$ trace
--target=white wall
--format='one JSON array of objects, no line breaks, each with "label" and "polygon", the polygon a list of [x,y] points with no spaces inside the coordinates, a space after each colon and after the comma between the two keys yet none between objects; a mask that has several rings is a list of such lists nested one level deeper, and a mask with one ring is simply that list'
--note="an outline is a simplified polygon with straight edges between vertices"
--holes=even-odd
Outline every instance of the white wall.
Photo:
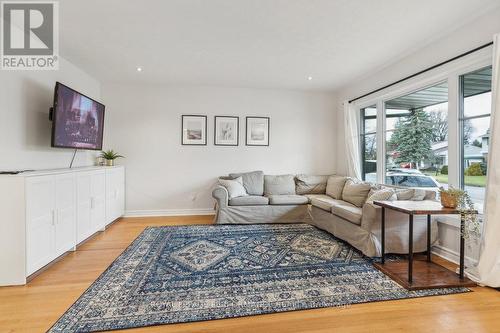
[{"label": "white wall", "polygon": [[[51,148],[51,123],[49,119],[49,108],[52,107],[55,82],[59,81],[95,99],[100,99],[100,85],[98,81],[64,59],[60,57],[60,69],[56,71],[0,71],[0,170],[17,169],[40,169],[69,167],[73,151],[66,149]],[[75,161],[75,166],[89,165],[93,163],[92,153],[86,152],[79,152]]]},{"label": "white wall", "polygon": [[[342,101],[354,98],[398,80],[402,78],[434,65],[492,41],[492,38],[495,33],[500,33],[500,8],[472,22],[470,22],[445,37],[430,44],[425,47],[411,53],[402,59],[384,68],[357,79],[341,88],[336,91],[338,99],[337,112],[337,124],[343,124]],[[336,128],[337,136],[337,151],[341,156],[344,151],[344,133],[342,125]],[[337,168],[338,174],[345,174],[347,166],[344,159],[337,159]],[[400,85],[388,89],[394,89],[403,84]]]},{"label": "white wall", "polygon": [[[103,98],[107,106],[105,137],[106,147],[115,149],[127,157],[119,162],[126,166],[127,193],[126,208],[130,214],[162,214],[203,213],[213,209],[211,189],[218,176],[233,172],[261,170],[268,174],[303,173],[329,174],[335,172],[335,121],[334,110],[336,102],[332,94],[269,90],[199,86],[152,86],[105,84],[102,89]],[[181,114],[199,114],[208,116],[208,146],[181,146]],[[213,127],[215,115],[240,116],[240,145],[236,147],[213,146]],[[270,147],[248,147],[244,145],[245,116],[270,116]]]}]

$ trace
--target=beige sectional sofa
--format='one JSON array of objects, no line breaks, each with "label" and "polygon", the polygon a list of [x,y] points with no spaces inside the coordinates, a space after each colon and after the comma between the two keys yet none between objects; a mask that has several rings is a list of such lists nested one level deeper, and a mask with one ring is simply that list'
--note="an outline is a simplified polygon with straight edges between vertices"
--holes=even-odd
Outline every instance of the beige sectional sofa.
[{"label": "beige sectional sofa", "polygon": [[[361,182],[347,177],[338,176],[284,175],[275,176],[265,175],[260,170],[248,173],[231,174],[227,177],[222,177],[223,180],[237,180],[242,183],[246,192],[245,196],[232,197],[226,187],[221,185],[216,186],[212,193],[216,203],[216,211],[215,222],[219,224],[296,223],[307,223],[318,227],[349,243],[367,256],[373,257],[381,255],[380,234],[381,208],[373,205],[372,200],[435,200],[435,192],[416,189],[394,188]],[[408,216],[398,212],[386,210],[386,253],[408,253]],[[422,252],[426,250],[426,228],[425,217],[415,217],[414,230],[414,252]],[[437,225],[433,222],[431,231],[432,243],[437,240]]]}]

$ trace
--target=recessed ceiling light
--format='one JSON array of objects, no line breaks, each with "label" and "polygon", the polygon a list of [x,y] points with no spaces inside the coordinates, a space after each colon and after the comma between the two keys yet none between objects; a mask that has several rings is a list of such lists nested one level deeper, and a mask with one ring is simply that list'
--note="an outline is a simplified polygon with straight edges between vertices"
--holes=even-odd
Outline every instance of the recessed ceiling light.
[{"label": "recessed ceiling light", "polygon": [[307,79],[310,81],[313,79],[312,76],[309,76]]},{"label": "recessed ceiling light", "polygon": [[137,72],[142,72],[142,67],[137,67],[136,71],[137,69]]}]

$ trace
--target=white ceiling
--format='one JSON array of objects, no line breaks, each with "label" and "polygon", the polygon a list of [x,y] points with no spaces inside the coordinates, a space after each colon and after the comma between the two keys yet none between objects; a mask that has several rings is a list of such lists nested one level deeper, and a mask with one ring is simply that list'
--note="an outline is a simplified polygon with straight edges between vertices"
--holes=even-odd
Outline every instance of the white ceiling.
[{"label": "white ceiling", "polygon": [[[455,29],[498,5],[497,0],[243,0],[60,0],[60,51],[63,56],[103,81],[160,84],[197,84],[309,90],[333,90],[355,78],[385,66],[413,49]],[[141,73],[136,72],[137,65],[144,69]]]}]

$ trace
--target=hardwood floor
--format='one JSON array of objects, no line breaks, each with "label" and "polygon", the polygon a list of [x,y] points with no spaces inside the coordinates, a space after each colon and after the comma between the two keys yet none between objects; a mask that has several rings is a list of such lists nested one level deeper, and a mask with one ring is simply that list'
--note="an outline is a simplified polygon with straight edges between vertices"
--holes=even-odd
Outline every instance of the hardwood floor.
[{"label": "hardwood floor", "polygon": [[[500,292],[493,289],[477,287],[471,293],[413,299],[360,304],[339,308],[326,308],[202,322],[158,326],[131,330],[125,332],[283,332],[417,332],[500,332]],[[45,332],[138,235],[147,226],[195,224],[211,224],[212,216],[190,216],[188,217],[132,218],[122,219],[113,224],[104,232],[98,234],[37,276],[27,286],[0,287],[0,332]]]}]

